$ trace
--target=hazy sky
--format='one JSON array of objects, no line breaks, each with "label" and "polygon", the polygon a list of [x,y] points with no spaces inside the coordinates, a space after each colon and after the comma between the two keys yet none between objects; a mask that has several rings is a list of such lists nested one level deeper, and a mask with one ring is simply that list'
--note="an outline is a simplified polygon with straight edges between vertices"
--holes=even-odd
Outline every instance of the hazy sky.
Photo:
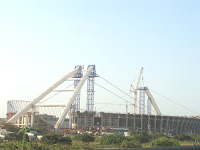
[{"label": "hazy sky", "polygon": [[[95,64],[97,73],[111,82],[123,90],[129,92],[130,84],[137,79],[140,70],[143,65],[144,69],[144,84],[150,89],[168,98],[193,110],[192,112],[183,108],[152,92],[160,109],[163,114],[178,115],[198,115],[194,112],[200,113],[199,108],[200,103],[198,94],[200,89],[200,69],[199,65],[200,53],[200,1],[196,0],[168,0],[164,1],[156,0],[141,0],[135,1],[103,0],[57,1],[45,0],[41,1],[37,0],[31,1],[0,0],[0,5],[0,112],[0,117],[5,117],[6,111],[6,104],[8,100],[31,100],[36,97],[52,84],[64,75],[73,69],[75,65],[86,65]],[[95,103],[107,103],[118,98],[96,86],[95,87]],[[100,104],[95,104],[97,111],[106,111],[125,112],[125,106],[121,105],[111,105],[104,107]],[[99,78],[95,81],[119,95],[124,97],[124,94],[110,87]],[[81,107],[85,110],[86,97],[81,99]],[[115,103],[118,104],[124,104],[123,100]],[[87,89],[82,89],[83,96]],[[68,100],[63,100],[64,104]]]}]

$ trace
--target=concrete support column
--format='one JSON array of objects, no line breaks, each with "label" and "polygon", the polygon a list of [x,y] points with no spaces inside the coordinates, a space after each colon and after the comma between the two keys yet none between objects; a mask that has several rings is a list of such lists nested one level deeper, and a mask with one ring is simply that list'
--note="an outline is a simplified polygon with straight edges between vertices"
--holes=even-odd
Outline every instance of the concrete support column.
[{"label": "concrete support column", "polygon": [[192,131],[193,134],[194,132],[194,127],[196,126],[197,120],[198,119],[195,119],[193,125],[191,129]]},{"label": "concrete support column", "polygon": [[169,116],[167,116],[166,125],[165,135],[166,134],[167,134],[169,130],[170,130],[168,126],[169,126]]},{"label": "concrete support column", "polygon": [[119,113],[118,115],[118,129],[119,127]]},{"label": "concrete support column", "polygon": [[128,114],[126,114],[126,128],[128,128]]},{"label": "concrete support column", "polygon": [[163,133],[162,131],[163,129],[163,116],[161,116],[161,120],[160,127],[160,132]]},{"label": "concrete support column", "polygon": [[188,127],[188,131],[186,132],[191,132],[191,127],[194,120],[195,119],[190,119],[190,122]]},{"label": "concrete support column", "polygon": [[184,127],[184,132],[187,132],[187,128],[189,123],[189,118],[186,119],[185,129]]},{"label": "concrete support column", "polygon": [[[93,113],[92,120],[92,127],[94,127],[94,123],[95,113]],[[78,115],[77,117],[77,126],[78,124]]]},{"label": "concrete support column", "polygon": [[175,117],[173,117],[172,126],[173,133],[175,133],[174,128]]},{"label": "concrete support column", "polygon": [[87,125],[87,114],[85,112],[85,120],[84,124],[85,122],[84,129],[86,129]]},{"label": "concrete support column", "polygon": [[133,131],[135,131],[135,116],[134,114],[133,121]]},{"label": "concrete support column", "polygon": [[157,117],[155,115],[154,122],[154,132],[156,132],[156,123]]},{"label": "concrete support column", "polygon": [[178,133],[178,129],[180,121],[180,117],[178,117],[176,129],[176,135]]},{"label": "concrete support column", "polygon": [[193,133],[197,134],[195,133],[197,133],[197,130],[196,130],[199,123],[199,120],[197,118],[196,123],[193,129]]},{"label": "concrete support column", "polygon": [[141,113],[140,117],[141,121],[141,131],[143,131],[143,115]]},{"label": "concrete support column", "polygon": [[180,128],[181,126],[180,131],[180,133],[183,133],[183,126],[185,122],[185,118],[182,118],[182,122]]},{"label": "concrete support column", "polygon": [[111,122],[111,114],[109,114],[109,125],[110,127],[112,123]]}]

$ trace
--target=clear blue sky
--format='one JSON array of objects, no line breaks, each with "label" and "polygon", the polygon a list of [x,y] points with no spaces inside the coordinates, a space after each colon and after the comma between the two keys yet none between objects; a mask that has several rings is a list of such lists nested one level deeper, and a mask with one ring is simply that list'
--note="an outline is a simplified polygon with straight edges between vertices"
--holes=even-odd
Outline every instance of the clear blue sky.
[{"label": "clear blue sky", "polygon": [[[199,108],[200,102],[198,93],[200,89],[200,69],[199,65],[200,53],[200,1],[196,0],[168,0],[164,1],[156,0],[132,0],[120,1],[116,0],[64,1],[37,0],[31,1],[12,1],[1,0],[0,3],[0,108],[0,117],[4,117],[6,112],[6,104],[7,100],[14,99],[31,100],[42,92],[62,76],[73,69],[75,65],[84,65],[95,64],[97,73],[116,85],[123,90],[128,92],[130,85],[136,78],[142,66],[144,67],[144,77],[145,85],[162,95],[199,113]],[[152,92],[163,114],[178,115],[198,115],[167,101],[158,95]],[[101,89],[96,88],[95,102],[108,102],[115,98]],[[110,106],[104,109],[104,111],[114,111]],[[118,106],[116,109],[125,111],[123,106]],[[82,100],[82,107],[85,107],[85,100]],[[98,84],[103,84],[100,79],[97,79]],[[115,91],[118,95],[123,96],[122,93]],[[96,104],[97,110],[101,107]],[[110,99],[106,100],[105,96]]]}]

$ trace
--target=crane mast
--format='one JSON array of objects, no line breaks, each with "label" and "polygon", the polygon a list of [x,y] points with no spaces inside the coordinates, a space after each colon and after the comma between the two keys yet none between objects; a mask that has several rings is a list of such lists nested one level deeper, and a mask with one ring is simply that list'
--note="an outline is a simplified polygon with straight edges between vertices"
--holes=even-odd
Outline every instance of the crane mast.
[{"label": "crane mast", "polygon": [[135,89],[132,84],[131,86],[132,90],[129,91],[132,92],[134,93],[134,114],[138,113],[137,112],[137,91],[139,87],[140,82],[143,72],[143,68],[142,66],[140,73],[136,87]]}]

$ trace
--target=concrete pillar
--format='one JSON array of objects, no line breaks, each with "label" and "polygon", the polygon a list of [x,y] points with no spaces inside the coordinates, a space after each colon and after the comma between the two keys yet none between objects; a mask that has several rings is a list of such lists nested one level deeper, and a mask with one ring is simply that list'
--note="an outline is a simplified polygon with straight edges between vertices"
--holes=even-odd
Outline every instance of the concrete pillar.
[{"label": "concrete pillar", "polygon": [[163,133],[162,131],[163,129],[163,116],[161,116],[160,128],[160,132]]},{"label": "concrete pillar", "polygon": [[111,122],[111,118],[112,120],[111,116],[111,112],[109,115],[109,125],[110,127],[112,123]]},{"label": "concrete pillar", "polygon": [[119,113],[118,115],[118,129],[119,127]]},{"label": "concrete pillar", "polygon": [[185,122],[185,118],[182,118],[182,120],[180,128],[180,133],[183,133],[183,126]]},{"label": "concrete pillar", "polygon": [[173,133],[175,133],[174,123],[175,121],[175,117],[173,115],[172,127]]},{"label": "concrete pillar", "polygon": [[143,131],[143,115],[141,113],[140,117],[141,121],[141,131]]},{"label": "concrete pillar", "polygon": [[194,128],[197,122],[197,119],[194,119],[194,122],[191,129],[192,131],[193,134],[194,132]]},{"label": "concrete pillar", "polygon": [[157,117],[155,115],[154,122],[154,132],[156,132],[156,123]]},{"label": "concrete pillar", "polygon": [[176,135],[178,133],[178,129],[180,121],[180,117],[178,117],[176,129]]},{"label": "concrete pillar", "polygon": [[133,123],[133,131],[135,131],[135,116],[134,114]]},{"label": "concrete pillar", "polygon": [[187,132],[187,128],[189,123],[189,118],[187,118],[186,121],[185,125],[184,132]]},{"label": "concrete pillar", "polygon": [[193,129],[193,133],[195,133],[196,135],[197,131],[198,130],[196,130],[199,123],[199,120],[197,118],[196,121],[195,125]]},{"label": "concrete pillar", "polygon": [[128,114],[126,114],[126,128],[128,128]]},{"label": "concrete pillar", "polygon": [[166,125],[165,135],[166,134],[167,134],[169,130],[170,130],[168,126],[169,126],[169,116],[167,116]]},{"label": "concrete pillar", "polygon": [[85,114],[85,123],[84,121],[85,125],[84,123],[84,129],[86,129],[87,125],[87,113],[83,113]]},{"label": "concrete pillar", "polygon": [[186,132],[192,132],[190,131],[191,129],[192,124],[194,120],[194,119],[191,118],[190,121],[188,128],[188,131]]}]

